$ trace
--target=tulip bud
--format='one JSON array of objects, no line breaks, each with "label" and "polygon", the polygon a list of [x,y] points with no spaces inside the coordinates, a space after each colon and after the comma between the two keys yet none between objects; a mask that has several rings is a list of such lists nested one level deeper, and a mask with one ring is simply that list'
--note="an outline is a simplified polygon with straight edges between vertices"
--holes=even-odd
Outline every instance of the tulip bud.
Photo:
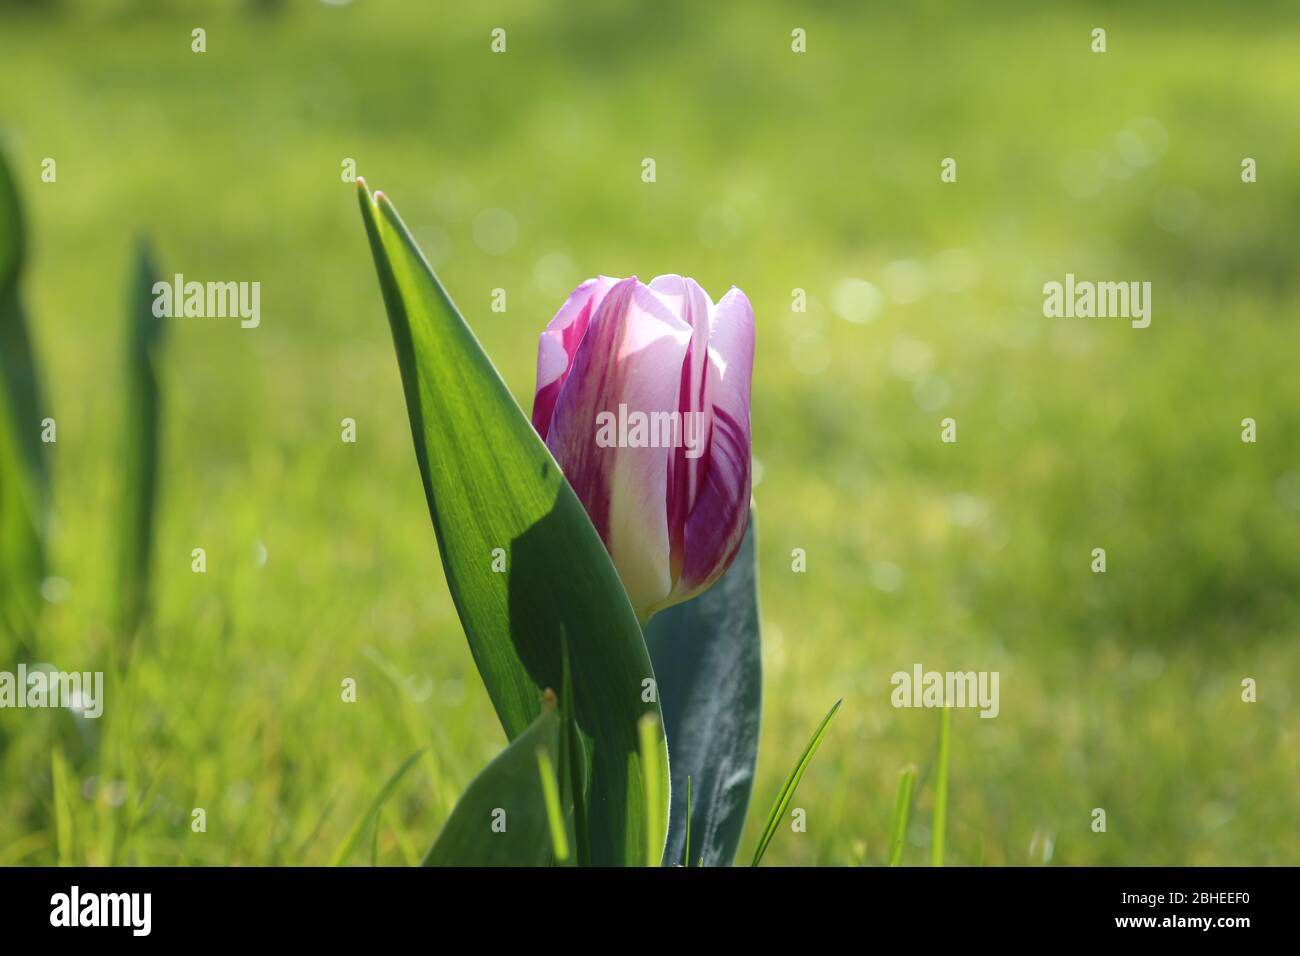
[{"label": "tulip bud", "polygon": [[586,281],[573,292],[540,337],[532,421],[587,510],[642,621],[660,609],[698,595],[726,571],[740,546],[748,520],[751,474],[750,394],[755,334],[752,308],[745,294],[734,287],[715,305],[695,280],[667,274],[644,285],[634,277],[622,280],[602,277]]}]

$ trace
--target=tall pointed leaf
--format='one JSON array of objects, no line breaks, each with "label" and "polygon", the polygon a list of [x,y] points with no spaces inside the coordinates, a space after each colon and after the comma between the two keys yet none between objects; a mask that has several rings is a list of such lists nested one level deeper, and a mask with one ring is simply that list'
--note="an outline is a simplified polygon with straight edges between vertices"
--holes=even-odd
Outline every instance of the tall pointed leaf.
[{"label": "tall pointed leaf", "polygon": [[[507,736],[513,740],[538,716],[542,691],[563,686],[562,635],[568,634],[576,721],[592,758],[587,809],[592,863],[631,866],[644,856],[645,807],[637,721],[659,704],[643,699],[643,686],[654,677],[640,628],[616,572],[583,507],[426,261],[392,205],[359,182],[360,203],[388,313],[412,429],[415,450],[449,588],[478,668]],[[506,570],[499,574],[492,566],[504,555]],[[657,765],[666,777],[667,754]],[[529,761],[530,779],[536,779],[536,764]],[[667,795],[667,779],[656,792]]]},{"label": "tall pointed leaf", "polygon": [[20,295],[19,285],[25,260],[25,232],[20,202],[10,169],[0,152],[0,386],[8,391],[9,407],[24,466],[29,471],[37,506],[43,508],[48,494],[48,475],[39,425],[47,412]]},{"label": "tall pointed leaf", "polygon": [[0,533],[0,658],[11,659],[17,648],[32,641],[39,607],[38,590],[44,567],[42,542],[48,497],[48,478],[40,436],[45,410],[18,287],[24,259],[24,233],[17,191],[4,155],[0,152],[0,419]]},{"label": "tall pointed leaf", "polygon": [[[741,837],[753,785],[761,714],[761,663],[755,516],[751,509],[749,525],[737,557],[723,577],[700,596],[657,613],[646,629],[646,640],[654,666],[666,729],[673,788],[664,864],[727,866],[733,862]],[[688,827],[695,845],[690,862],[685,859]],[[691,779],[691,807],[688,821],[686,780]]]},{"label": "tall pointed leaf", "polygon": [[121,460],[123,464],[120,509],[120,537],[118,626],[121,637],[130,638],[145,617],[149,604],[149,582],[158,478],[159,440],[161,403],[158,380],[158,362],[163,339],[163,322],[153,314],[153,286],[158,272],[147,244],[141,240],[137,250],[134,273],[128,297],[128,326],[125,371],[125,402]]}]

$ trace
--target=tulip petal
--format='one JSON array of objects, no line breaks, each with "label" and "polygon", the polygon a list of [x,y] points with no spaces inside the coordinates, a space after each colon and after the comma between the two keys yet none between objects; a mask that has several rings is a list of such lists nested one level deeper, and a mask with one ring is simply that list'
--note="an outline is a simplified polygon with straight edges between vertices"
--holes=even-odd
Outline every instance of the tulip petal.
[{"label": "tulip petal", "polygon": [[668,525],[665,506],[671,447],[629,447],[621,435],[613,447],[603,447],[596,441],[603,424],[637,412],[647,416],[676,411],[682,366],[693,330],[648,287],[631,278],[613,285],[594,312],[557,399],[547,443],[601,535],[635,608],[642,612],[665,598],[672,589]]},{"label": "tulip petal", "polygon": [[649,285],[692,330],[691,342],[682,365],[677,409],[682,413],[683,436],[690,440],[691,448],[684,441],[670,457],[666,502],[674,579],[681,573],[684,561],[686,520],[696,500],[707,459],[712,423],[711,402],[709,396],[708,353],[711,316],[714,306],[706,292],[695,280],[675,275],[664,275],[653,280]]},{"label": "tulip petal", "polygon": [[710,323],[708,374],[713,426],[701,484],[685,526],[684,565],[668,604],[683,600],[704,589],[725,571],[738,550],[747,524],[751,481],[751,440],[750,401],[755,335],[752,307],[744,293],[733,287],[716,305]]},{"label": "tulip petal", "polygon": [[573,291],[539,338],[536,384],[532,420],[532,424],[542,438],[546,440],[556,400],[570,370],[574,356],[601,301],[618,280],[601,276],[584,281]]}]

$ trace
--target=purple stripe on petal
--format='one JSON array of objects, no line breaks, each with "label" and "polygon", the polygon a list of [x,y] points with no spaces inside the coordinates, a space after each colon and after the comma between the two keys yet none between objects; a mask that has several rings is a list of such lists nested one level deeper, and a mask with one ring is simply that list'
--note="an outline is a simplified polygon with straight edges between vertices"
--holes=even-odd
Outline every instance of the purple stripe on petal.
[{"label": "purple stripe on petal", "polygon": [[[676,275],[658,276],[649,287],[674,310],[691,330],[691,340],[682,364],[676,409],[679,413],[683,440],[670,457],[666,505],[672,568],[675,579],[679,575],[683,564],[685,523],[698,493],[701,474],[706,460],[711,424],[711,408],[708,399],[708,336],[713,305],[706,292],[694,280]],[[697,442],[694,458],[689,453],[685,440],[694,415],[699,416],[699,428],[693,436]]]},{"label": "purple stripe on petal", "polygon": [[543,439],[547,437],[556,400],[570,370],[574,356],[600,303],[618,280],[601,276],[584,282],[573,291],[539,338],[536,384],[532,420],[533,425]]},{"label": "purple stripe on petal", "polygon": [[708,373],[713,427],[701,484],[685,525],[683,567],[671,598],[675,602],[703,590],[725,571],[737,552],[747,524],[751,481],[751,449],[750,398],[755,336],[752,308],[745,294],[734,287],[720,300],[711,317]]}]

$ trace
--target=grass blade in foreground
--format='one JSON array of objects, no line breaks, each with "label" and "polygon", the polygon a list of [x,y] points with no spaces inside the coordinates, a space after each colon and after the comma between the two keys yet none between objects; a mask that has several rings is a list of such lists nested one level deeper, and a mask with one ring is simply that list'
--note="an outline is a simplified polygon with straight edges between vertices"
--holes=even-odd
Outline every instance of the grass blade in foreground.
[{"label": "grass blade in foreground", "polygon": [[536,753],[541,784],[550,832],[552,848],[556,862],[560,864],[566,863],[569,858],[569,847],[564,812],[560,796],[560,788],[554,767],[546,749],[542,746]]},{"label": "grass blade in foreground", "polygon": [[[757,575],[755,514],[751,508],[747,531],[733,565],[713,586],[694,599],[657,613],[646,629],[646,640],[654,665],[668,744],[673,788],[664,864],[727,866],[734,862],[751,797],[761,718],[761,654]],[[688,827],[695,836],[694,861],[685,860]],[[685,802],[685,781],[692,780],[690,820]]]},{"label": "grass blade in foreground", "polygon": [[128,301],[129,314],[125,372],[126,404],[122,440],[122,480],[118,601],[118,631],[121,638],[129,640],[146,617],[149,604],[149,582],[158,472],[160,417],[161,402],[158,381],[158,363],[164,325],[153,313],[153,285],[158,272],[146,243],[140,241]]},{"label": "grass blade in foreground", "polygon": [[[654,675],[637,619],[601,540],[576,495],[428,265],[392,205],[379,192],[371,196],[359,180],[359,198],[391,326],[420,472],[449,588],[480,673],[508,737],[515,740],[538,716],[543,691],[563,686],[562,635],[568,635],[576,723],[592,758],[587,808],[591,862],[598,865],[632,865],[644,857],[646,809],[637,720],[649,711],[662,727],[658,702],[643,700],[643,682]],[[655,811],[667,818],[667,757],[661,729],[657,741],[663,805]],[[507,571],[497,574],[491,565],[504,551]]]},{"label": "grass blade in foreground", "polygon": [[659,788],[666,776],[657,765],[661,755],[658,742],[664,738],[657,724],[658,717],[651,713],[642,717],[639,723],[642,761],[646,771],[644,776],[646,792],[644,803],[646,810],[646,851],[643,860],[645,866],[656,867],[661,865],[664,851],[666,820],[657,810],[665,802]]},{"label": "grass blade in foreground", "polygon": [[421,755],[423,751],[419,750],[409,756],[387,781],[363,815],[356,821],[343,842],[330,860],[329,866],[339,866],[345,863],[356,847],[367,826],[373,821],[378,827],[378,816],[383,806],[401,780]]},{"label": "grass blade in foreground", "polygon": [[800,782],[828,729],[830,722],[842,704],[842,698],[834,704],[817,728],[796,765],[792,770],[777,798],[770,812],[759,840],[751,866],[758,866],[789,805]]},{"label": "grass blade in foreground", "polygon": [[948,784],[948,776],[950,741],[950,709],[946,707],[940,710],[940,735],[932,823],[932,865],[940,867],[944,865],[944,849]]},{"label": "grass blade in foreground", "polygon": [[916,767],[909,765],[900,772],[896,801],[891,819],[888,864],[892,868],[901,864],[905,841],[906,830],[910,815],[910,807],[916,780]]},{"label": "grass blade in foreground", "polygon": [[423,866],[547,866],[554,858],[550,816],[538,763],[539,752],[546,754],[552,767],[558,762],[560,720],[551,694],[534,723],[515,739],[471,782],[447,820],[424,861]]}]

